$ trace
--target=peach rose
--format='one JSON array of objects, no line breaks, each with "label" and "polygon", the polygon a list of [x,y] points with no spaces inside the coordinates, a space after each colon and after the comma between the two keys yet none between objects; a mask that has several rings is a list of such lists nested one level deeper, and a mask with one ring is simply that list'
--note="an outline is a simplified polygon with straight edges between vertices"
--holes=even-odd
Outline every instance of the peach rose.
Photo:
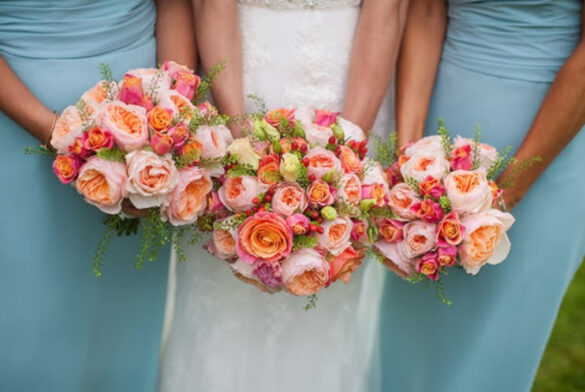
[{"label": "peach rose", "polygon": [[348,284],[352,274],[361,264],[364,255],[360,252],[356,251],[351,245],[339,255],[329,262],[331,273],[330,283],[334,282],[339,279]]},{"label": "peach rose", "polygon": [[342,172],[341,163],[334,153],[321,147],[315,147],[306,154],[304,158],[308,161],[307,171],[309,175],[315,175],[316,178],[322,178],[326,174],[332,171]]},{"label": "peach rose", "polygon": [[303,212],[307,207],[307,199],[304,191],[300,186],[295,183],[284,183],[277,186],[276,190],[272,198],[272,204],[271,204],[273,211],[286,217],[290,216],[296,212]]},{"label": "peach rose", "polygon": [[366,136],[361,127],[341,117],[338,117],[337,120],[338,125],[343,129],[344,133],[344,138],[347,140],[353,140],[359,142],[366,140]]},{"label": "peach rose", "polygon": [[[216,228],[218,227],[215,224],[212,234],[212,240],[217,253],[214,255],[222,259],[229,260],[237,257],[236,248],[237,233],[237,229],[224,230]],[[234,220],[233,216],[232,216],[219,220],[215,222],[217,223],[229,222]]]},{"label": "peach rose", "polygon": [[311,124],[305,126],[304,128],[305,132],[305,136],[308,142],[319,146],[323,147],[327,146],[329,138],[333,136],[333,132],[330,127],[326,127],[311,123]]},{"label": "peach rose", "polygon": [[404,254],[409,258],[413,258],[424,254],[435,248],[437,244],[436,235],[436,231],[437,225],[421,221],[413,221],[405,225],[403,229],[404,241],[403,240]]},{"label": "peach rose", "polygon": [[351,205],[357,206],[361,199],[361,184],[359,179],[357,175],[353,174],[345,174],[339,182],[337,190],[337,201],[341,201],[347,203]]},{"label": "peach rose", "polygon": [[170,90],[162,95],[161,99],[158,104],[160,106],[172,110],[172,117],[182,116],[184,125],[188,125],[189,122],[198,109],[185,97],[181,94],[175,90]]},{"label": "peach rose", "polygon": [[253,199],[260,194],[260,189],[258,181],[256,177],[248,176],[240,176],[236,177],[227,177],[223,185],[219,188],[218,193],[220,200],[226,207],[232,211],[245,211],[254,207]]},{"label": "peach rose", "polygon": [[128,179],[127,184],[127,190],[130,200],[134,206],[140,209],[155,207],[161,205],[176,186],[179,180],[178,172],[170,155],[163,156],[159,156],[155,153],[150,151],[134,151],[126,155]]},{"label": "peach rose", "polygon": [[169,128],[172,124],[172,110],[159,106],[155,106],[149,111],[147,115],[148,125],[156,132],[160,132],[165,130]]},{"label": "peach rose", "polygon": [[318,179],[310,184],[307,189],[307,195],[308,201],[310,205],[315,206],[321,207],[333,204],[335,200],[335,196],[329,184],[322,180]]},{"label": "peach rose", "polygon": [[282,262],[281,267],[283,285],[287,291],[294,295],[305,296],[315,294],[325,286],[329,279],[330,269],[328,262],[314,249],[304,248],[292,253],[287,259]]},{"label": "peach rose", "polygon": [[233,138],[228,128],[223,125],[216,126],[202,126],[198,128],[195,135],[202,145],[202,159],[213,159],[220,158],[226,155],[228,146],[233,142]]},{"label": "peach rose", "polygon": [[[488,144],[480,143],[479,148],[479,167],[483,168],[487,170],[493,165],[497,159],[498,153],[496,148]],[[458,135],[454,139],[454,147],[457,148],[463,147],[467,145],[471,146],[472,151],[474,146],[474,142],[472,139],[464,138]]]},{"label": "peach rose", "polygon": [[473,275],[477,274],[483,265],[488,264],[494,265],[503,261],[508,255],[511,245],[506,233],[513,224],[515,220],[511,214],[502,212],[498,210],[492,209],[487,211],[469,215],[463,218],[463,224],[466,228],[466,232],[463,241],[459,247],[461,262],[466,272]]},{"label": "peach rose", "polygon": [[325,221],[320,225],[324,229],[322,233],[317,234],[317,236],[319,247],[329,252],[335,256],[339,255],[350,246],[350,238],[353,226],[353,222],[349,218],[339,217],[330,221]]},{"label": "peach rose", "polygon": [[385,194],[389,192],[389,187],[386,175],[380,163],[374,161],[368,158],[364,163],[365,167],[362,180],[362,184],[366,185],[377,184],[382,184]]},{"label": "peach rose", "polygon": [[385,262],[386,266],[398,275],[404,278],[407,278],[415,272],[415,260],[406,256],[404,242],[390,243],[384,240],[375,243],[374,246],[383,254],[386,259]]},{"label": "peach rose", "polygon": [[446,178],[444,182],[448,198],[450,199],[452,210],[461,214],[472,213],[477,213],[489,209],[492,204],[492,191],[488,181],[487,182],[485,169],[482,168],[472,171],[457,170],[450,173]]},{"label": "peach rose", "polygon": [[94,205],[102,211],[108,214],[118,214],[121,210],[121,205],[123,200],[126,196],[126,167],[123,163],[104,160],[94,155],[82,166],[77,179],[76,188],[79,193],[84,196],[86,202]]},{"label": "peach rose", "polygon": [[434,135],[425,137],[419,140],[415,143],[411,144],[404,149],[404,153],[407,157],[411,157],[417,154],[433,155],[438,156],[444,156],[445,152],[442,143],[442,139],[440,135]]},{"label": "peach rose", "polygon": [[396,242],[403,239],[403,231],[404,223],[398,221],[393,219],[384,218],[380,219],[376,222],[377,224],[380,235],[389,243]]},{"label": "peach rose", "polygon": [[118,92],[118,88],[117,83],[113,81],[109,82],[105,80],[101,80],[83,94],[81,98],[85,103],[95,109],[99,108],[108,98],[107,92],[108,88],[115,94]]},{"label": "peach rose", "polygon": [[108,149],[114,147],[114,139],[112,133],[106,130],[104,130],[96,126],[95,126],[84,133],[82,138],[83,146],[86,150],[93,151],[97,151],[102,148]]},{"label": "peach rose", "polygon": [[75,106],[67,106],[57,120],[54,127],[50,143],[56,149],[59,154],[67,154],[69,145],[73,144],[76,138],[81,137],[83,133],[83,129],[84,125],[77,109]]},{"label": "peach rose", "polygon": [[275,184],[279,181],[280,176],[279,171],[279,156],[276,154],[272,154],[265,156],[260,160],[257,174],[259,182],[269,186]]},{"label": "peach rose", "polygon": [[294,126],[295,114],[296,109],[279,108],[266,113],[265,119],[270,125],[277,129],[280,129],[280,124],[282,120],[286,120],[289,122],[290,126]]},{"label": "peach rose", "polygon": [[347,173],[353,173],[357,174],[361,173],[363,165],[361,161],[355,152],[350,148],[344,145],[340,145],[340,155],[339,159],[340,159],[343,170]]},{"label": "peach rose", "polygon": [[236,250],[239,257],[246,262],[252,263],[258,260],[262,260],[266,262],[275,262],[288,256],[292,250],[293,242],[293,233],[291,229],[279,215],[269,212],[261,211],[247,218],[238,229],[238,239],[236,245]]},{"label": "peach rose", "polygon": [[172,81],[170,76],[165,71],[154,68],[142,68],[138,69],[132,69],[126,73],[135,77],[141,78],[142,82],[142,86],[144,93],[151,97],[154,102],[158,102],[161,98],[171,87]]},{"label": "peach rose", "polygon": [[61,182],[63,184],[68,184],[75,180],[79,172],[81,165],[81,160],[75,156],[71,155],[57,155],[57,156],[53,163],[52,167],[55,174]]},{"label": "peach rose", "polygon": [[167,217],[173,226],[180,226],[194,223],[201,214],[205,211],[207,200],[207,195],[212,189],[212,182],[205,170],[194,167],[189,167],[179,171],[178,176],[178,184],[167,197],[162,206],[162,215]]},{"label": "peach rose", "polygon": [[146,111],[143,107],[134,105],[128,105],[120,101],[114,101],[107,104],[106,105],[100,115],[100,120],[97,124],[102,128],[107,129],[113,134],[116,144],[126,151],[130,151],[138,149],[148,144],[149,133],[147,124]]},{"label": "peach rose", "polygon": [[407,220],[416,219],[416,214],[412,210],[412,206],[422,201],[413,190],[405,183],[396,184],[389,193],[388,202],[389,205],[396,214],[401,218]]},{"label": "peach rose", "polygon": [[440,180],[450,171],[450,163],[444,158],[443,154],[433,154],[420,152],[415,154],[400,167],[401,173],[404,178],[409,177],[419,182],[423,181],[430,176]]}]

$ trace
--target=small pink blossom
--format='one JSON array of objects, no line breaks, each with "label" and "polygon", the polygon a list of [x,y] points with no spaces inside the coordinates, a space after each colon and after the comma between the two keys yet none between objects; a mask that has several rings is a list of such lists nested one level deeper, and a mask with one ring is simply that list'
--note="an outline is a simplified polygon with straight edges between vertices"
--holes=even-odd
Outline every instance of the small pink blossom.
[{"label": "small pink blossom", "polygon": [[439,262],[437,258],[437,254],[433,252],[429,252],[424,255],[417,263],[416,269],[418,273],[422,273],[430,279],[436,281],[439,277],[440,266]]},{"label": "small pink blossom", "polygon": [[308,231],[309,227],[309,221],[308,217],[300,213],[296,213],[286,218],[286,223],[292,230],[295,235],[300,235],[304,234]]},{"label": "small pink blossom", "polygon": [[461,147],[456,148],[453,152],[453,158],[451,162],[451,166],[453,170],[471,170],[472,166],[472,162],[471,145],[468,144]]},{"label": "small pink blossom", "polygon": [[456,261],[457,251],[457,246],[451,245],[444,241],[439,241],[438,246],[438,250],[437,255],[438,261],[441,266],[450,267],[454,265]]},{"label": "small pink blossom", "polygon": [[444,214],[440,204],[430,199],[424,199],[423,201],[415,204],[410,209],[416,214],[418,218],[430,223],[435,223],[440,221]]},{"label": "small pink blossom", "polygon": [[335,123],[338,115],[341,113],[337,112],[333,112],[328,110],[323,110],[317,109],[314,111],[315,115],[313,122],[315,124],[324,127],[329,127]]}]

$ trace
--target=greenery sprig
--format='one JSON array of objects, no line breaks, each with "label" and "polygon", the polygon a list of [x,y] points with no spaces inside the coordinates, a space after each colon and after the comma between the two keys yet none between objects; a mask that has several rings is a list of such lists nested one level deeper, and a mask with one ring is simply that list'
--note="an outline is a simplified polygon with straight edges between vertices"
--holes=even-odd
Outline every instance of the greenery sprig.
[{"label": "greenery sprig", "polygon": [[43,146],[38,145],[36,146],[29,146],[24,148],[24,154],[29,155],[35,155],[44,156],[52,158],[55,158],[57,154]]},{"label": "greenery sprig", "polygon": [[481,128],[480,124],[476,123],[474,127],[473,145],[472,154],[472,170],[478,169],[480,165],[480,158],[481,136]]},{"label": "greenery sprig", "polygon": [[227,171],[227,175],[230,177],[246,176],[255,176],[257,175],[256,171],[253,167],[253,166],[249,164],[245,164],[237,163],[231,168]]},{"label": "greenery sprig", "polygon": [[540,163],[542,161],[541,157],[537,156],[536,157],[532,157],[519,162],[515,158],[513,163],[516,165],[513,168],[499,183],[499,187],[503,189],[509,188],[514,185],[515,179],[523,172],[531,166],[536,163]]},{"label": "greenery sprig", "polygon": [[488,168],[487,175],[487,180],[493,180],[508,166],[512,163],[515,159],[510,153],[512,149],[512,146],[508,146],[499,152],[496,161]]},{"label": "greenery sprig", "polygon": [[293,241],[293,251],[296,251],[303,248],[313,248],[317,246],[318,244],[318,239],[315,237],[311,237],[304,235],[297,235],[299,236],[294,236]]},{"label": "greenery sprig", "polygon": [[126,154],[124,151],[116,147],[110,149],[106,148],[102,148],[97,151],[97,156],[100,158],[105,160],[124,163]]},{"label": "greenery sprig", "polygon": [[381,137],[377,135],[372,135],[371,138],[372,139],[375,153],[375,160],[381,163],[383,167],[391,166],[395,163],[397,159],[398,141],[397,137],[397,133],[395,131],[390,133],[384,142]]},{"label": "greenery sprig", "polygon": [[441,117],[438,121],[438,128],[437,132],[441,137],[441,143],[446,156],[448,159],[452,156],[453,142],[452,138],[446,127],[445,121]]},{"label": "greenery sprig", "polygon": [[308,311],[308,310],[316,308],[318,299],[318,295],[314,294],[307,297],[308,303],[304,306],[304,310]]},{"label": "greenery sprig", "polygon": [[224,58],[220,63],[216,64],[206,75],[202,80],[194,96],[193,103],[198,104],[204,102],[207,97],[212,86],[214,81],[217,77],[225,68],[226,64],[226,60]]}]

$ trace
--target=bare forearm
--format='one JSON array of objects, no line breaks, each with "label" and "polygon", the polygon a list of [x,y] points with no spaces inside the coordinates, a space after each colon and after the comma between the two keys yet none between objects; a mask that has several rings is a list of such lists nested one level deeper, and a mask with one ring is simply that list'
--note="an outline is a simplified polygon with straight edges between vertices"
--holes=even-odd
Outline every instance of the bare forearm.
[{"label": "bare forearm", "polygon": [[[507,206],[512,207],[523,197],[526,192],[547,167],[570,142],[585,124],[585,43],[581,43],[558,73],[536,116],[530,129],[516,155],[519,161],[534,157],[540,157],[543,161],[533,165],[514,181],[514,185],[504,193]],[[504,179],[510,171],[514,170],[513,165],[500,177]]]},{"label": "bare forearm", "polygon": [[377,114],[393,74],[401,33],[400,6],[405,0],[366,0],[363,4],[352,47],[348,75],[346,96],[342,116],[359,125],[365,130],[369,130],[373,125]]},{"label": "bare forearm", "polygon": [[0,110],[44,144],[48,139],[54,117],[54,115],[51,110],[41,103],[24,84],[5,61],[1,56],[0,59],[0,83],[3,87],[0,90]]},{"label": "bare forearm", "polygon": [[212,87],[212,92],[215,103],[222,113],[230,115],[244,113],[242,65],[242,46],[238,18],[237,2],[233,0],[193,0],[196,34],[202,64],[205,70],[209,70],[223,60],[227,63],[224,71],[219,74]]},{"label": "bare forearm", "polygon": [[422,137],[434,84],[440,60],[447,23],[446,10],[446,3],[442,0],[411,0],[404,34],[397,65],[396,92],[396,112],[397,129],[400,145],[417,140]]},{"label": "bare forearm", "polygon": [[172,60],[193,69],[197,66],[197,52],[191,5],[190,0],[156,0],[157,12],[156,30],[157,46],[157,61],[161,63],[167,60]]}]

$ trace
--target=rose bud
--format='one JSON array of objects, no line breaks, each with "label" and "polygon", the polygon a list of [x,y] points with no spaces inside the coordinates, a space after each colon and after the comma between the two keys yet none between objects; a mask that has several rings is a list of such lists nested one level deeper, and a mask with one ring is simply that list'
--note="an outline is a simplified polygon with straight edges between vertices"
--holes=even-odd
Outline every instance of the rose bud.
[{"label": "rose bud", "polygon": [[150,144],[153,149],[156,153],[160,155],[164,155],[168,153],[172,150],[173,146],[173,139],[170,135],[166,134],[154,133],[155,134],[151,137]]},{"label": "rose bud", "polygon": [[309,229],[309,219],[305,215],[297,213],[290,216],[286,218],[286,222],[292,230],[295,235],[301,235],[306,233]]},{"label": "rose bud", "polygon": [[330,206],[325,206],[321,211],[321,216],[325,219],[331,221],[336,219],[338,215],[336,210],[334,207]]}]

